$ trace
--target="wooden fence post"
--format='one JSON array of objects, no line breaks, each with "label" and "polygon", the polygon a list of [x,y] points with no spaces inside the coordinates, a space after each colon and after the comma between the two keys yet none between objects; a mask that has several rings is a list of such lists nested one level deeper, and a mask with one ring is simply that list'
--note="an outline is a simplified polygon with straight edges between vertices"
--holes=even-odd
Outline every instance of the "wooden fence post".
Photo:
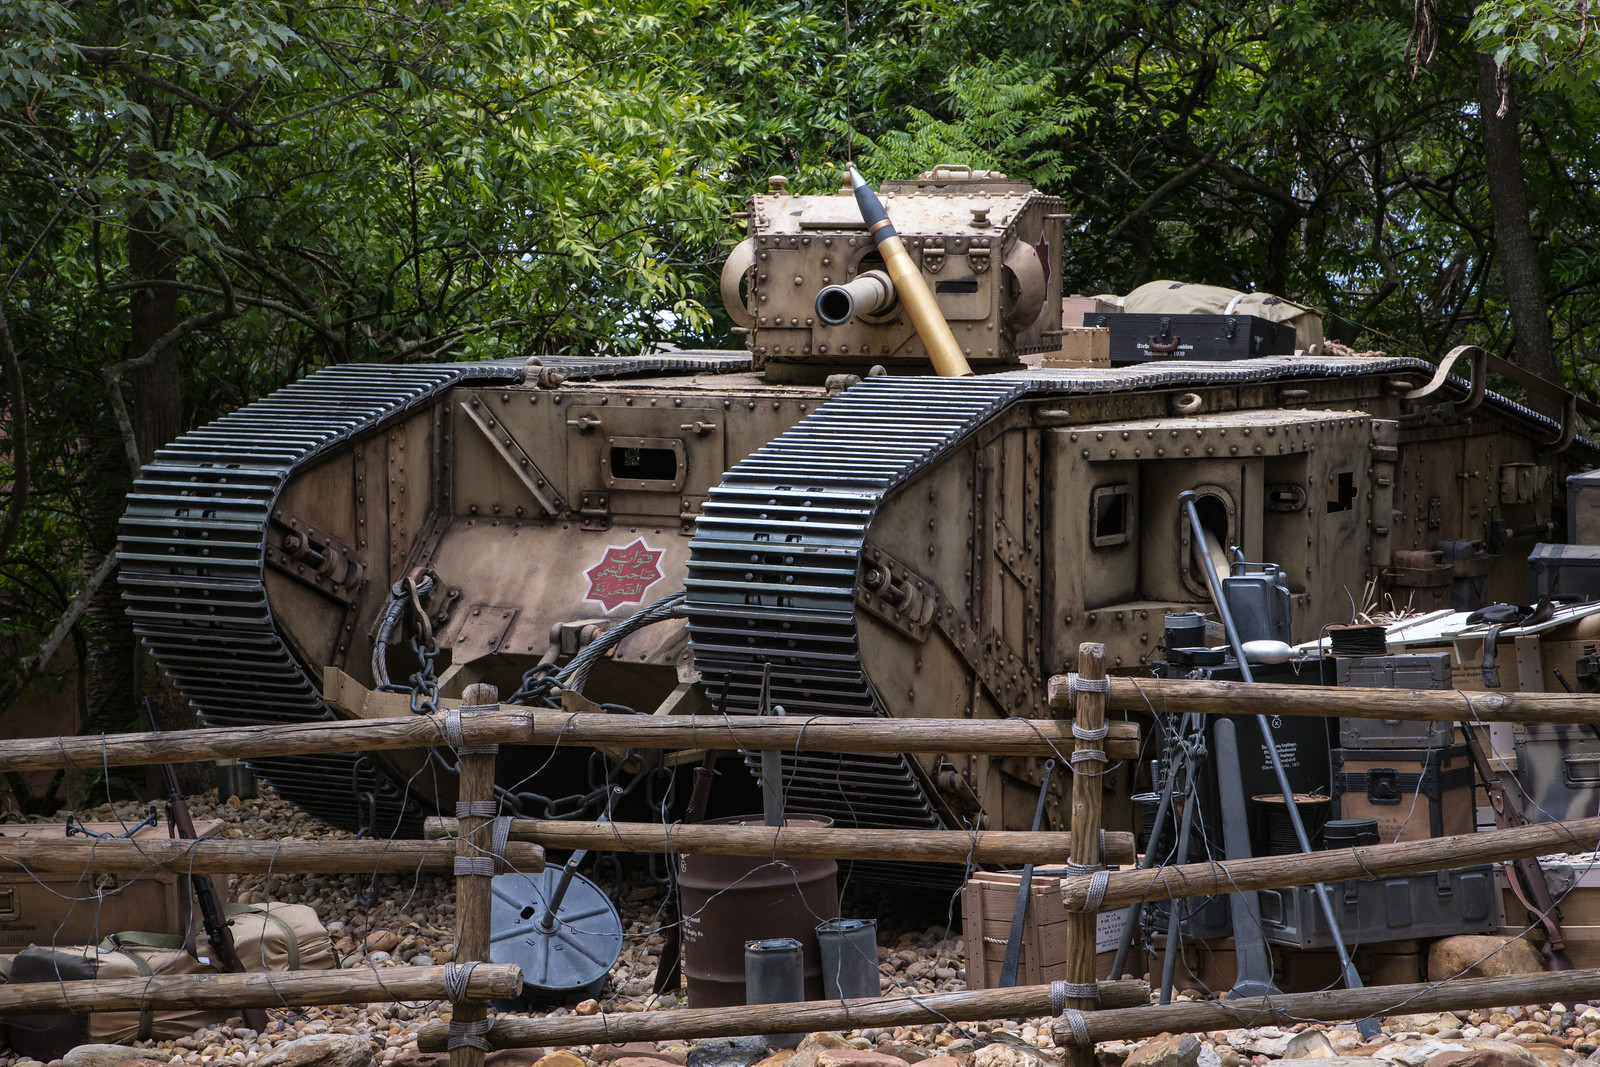
[{"label": "wooden fence post", "polygon": [[[457,862],[456,867],[456,943],[454,957],[457,967],[478,962],[488,962],[490,950],[491,883],[495,867],[492,833],[496,810],[493,791],[498,745],[457,746],[459,769]],[[488,1017],[484,1002],[453,998],[449,1055],[451,1067],[483,1067],[488,1036],[482,1022]],[[498,704],[498,690],[489,684],[469,685],[463,694],[463,709],[482,708]]]},{"label": "wooden fence post", "polygon": [[[1070,865],[1075,871],[1101,867],[1105,861],[1101,846],[1103,775],[1108,763],[1104,749],[1106,696],[1105,645],[1087,641],[1079,646],[1075,720],[1073,732],[1075,742],[1070,764],[1072,772]],[[1060,1013],[1075,1019],[1075,1013],[1096,1009],[1096,911],[1073,912],[1068,917],[1065,973],[1066,993]],[[1069,1046],[1066,1050],[1065,1067],[1095,1067],[1094,1047]],[[1103,883],[1104,873],[1095,876]]]}]

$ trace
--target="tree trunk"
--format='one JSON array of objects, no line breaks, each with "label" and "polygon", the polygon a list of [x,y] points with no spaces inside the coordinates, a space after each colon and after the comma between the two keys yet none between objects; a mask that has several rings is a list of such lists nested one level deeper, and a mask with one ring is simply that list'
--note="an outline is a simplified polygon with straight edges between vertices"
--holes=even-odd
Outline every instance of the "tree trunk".
[{"label": "tree trunk", "polygon": [[[1498,269],[1506,292],[1515,335],[1514,360],[1529,371],[1556,382],[1561,381],[1555,357],[1538,256],[1538,243],[1531,226],[1522,162],[1518,110],[1512,87],[1506,86],[1504,114],[1500,113],[1502,98],[1498,72],[1491,55],[1481,53],[1476,56],[1480,118],[1482,126],[1487,180]],[[1559,404],[1553,398],[1531,394],[1529,404],[1547,414],[1559,414]]]}]

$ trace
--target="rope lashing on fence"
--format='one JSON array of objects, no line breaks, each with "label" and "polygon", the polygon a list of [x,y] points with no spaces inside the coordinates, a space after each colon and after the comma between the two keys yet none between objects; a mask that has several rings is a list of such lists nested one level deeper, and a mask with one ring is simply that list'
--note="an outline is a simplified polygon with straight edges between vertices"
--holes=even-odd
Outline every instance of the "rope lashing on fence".
[{"label": "rope lashing on fence", "polygon": [[[452,1019],[449,1024],[447,1044],[448,1050],[470,1047],[489,1052],[491,1045],[488,1036],[494,1024],[494,1019],[467,1021]],[[470,961],[463,964],[452,963],[445,966],[444,983],[447,997],[454,1006],[464,1003],[467,998],[468,980],[478,961]]]},{"label": "rope lashing on fence", "polygon": [[1098,1007],[1100,1003],[1099,983],[1095,981],[1085,982],[1075,982],[1064,980],[1053,980],[1050,984],[1050,990],[1052,1014],[1060,1015],[1066,1010],[1065,1001],[1069,998],[1086,998],[1093,999]]},{"label": "rope lashing on fence", "polygon": [[466,743],[462,721],[464,713],[469,714],[498,711],[501,705],[497,703],[482,705],[464,705],[443,713],[443,724],[446,740],[457,755],[492,754],[497,753],[497,746],[493,744],[481,745],[470,745]]},{"label": "rope lashing on fence", "polygon": [[[494,818],[491,824],[491,842],[488,855],[470,856],[457,856],[454,861],[454,872],[455,876],[474,875],[491,877],[507,872],[505,852],[509,838],[512,819],[509,815]],[[476,801],[468,804],[495,806],[493,801]]]}]

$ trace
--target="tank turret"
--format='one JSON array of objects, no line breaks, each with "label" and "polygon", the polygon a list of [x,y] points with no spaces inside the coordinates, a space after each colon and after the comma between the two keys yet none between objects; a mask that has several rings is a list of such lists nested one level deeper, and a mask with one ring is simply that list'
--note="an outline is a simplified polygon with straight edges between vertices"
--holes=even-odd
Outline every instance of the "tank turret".
[{"label": "tank turret", "polygon": [[[790,195],[784,179],[774,178],[769,191],[750,200],[747,238],[734,249],[722,273],[723,303],[745,334],[755,363],[772,381],[818,381],[835,372],[863,373],[876,364],[893,373],[927,374],[933,364],[904,306],[848,183],[835,195]],[[883,182],[879,192],[894,227],[972,368],[991,371],[1018,364],[1021,354],[1060,348],[1062,202],[1003,174],[945,164],[912,180]]]}]

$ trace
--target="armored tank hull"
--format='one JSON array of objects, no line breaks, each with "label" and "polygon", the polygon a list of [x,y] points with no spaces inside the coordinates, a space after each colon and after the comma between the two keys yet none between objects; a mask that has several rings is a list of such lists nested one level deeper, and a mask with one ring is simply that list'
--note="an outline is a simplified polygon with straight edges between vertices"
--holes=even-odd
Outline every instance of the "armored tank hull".
[{"label": "armored tank hull", "polygon": [[[1129,366],[1023,367],[1064,347],[1060,203],[1003,176],[946,167],[884,189],[891,231],[868,226],[851,196],[788,196],[780,182],[750,203],[749,232],[723,271],[723,294],[746,339],[746,352],[683,352],[651,358],[329,368],[172,443],[142,473],[123,520],[121,586],[139,636],[206,724],[244,725],[372,714],[368,693],[399,690],[418,713],[480,681],[494,684],[507,702],[660,714],[753,714],[777,705],[791,715],[981,718],[1042,715],[1046,679],[1071,668],[1081,641],[1103,641],[1116,671],[1143,672],[1157,656],[1166,614],[1204,608],[1209,598],[1177,496],[1193,489],[1209,540],[1282,570],[1297,642],[1366,603],[1378,608],[1432,607],[1457,577],[1435,545],[1483,541],[1491,550],[1463,562],[1480,597],[1521,601],[1533,541],[1559,538],[1565,473],[1592,464],[1596,448],[1571,430],[1471,381],[1410,358],[1301,354],[1191,362],[1164,358]],[[926,756],[783,756],[787,810],[870,827],[1029,827],[1039,797],[1040,763],[951,752]],[[376,834],[409,833],[455,798],[450,758],[420,751],[260,761],[255,768],[285,795],[333,824]],[[532,750],[501,754],[500,798],[507,812],[544,818],[594,816],[621,793],[660,808],[672,755]],[[944,319],[943,366],[975,365],[978,376],[932,377],[919,321],[933,306]],[[1065,775],[1055,778],[1044,814],[1047,827],[1067,822]],[[926,285],[918,314],[905,311],[896,286]],[[890,273],[874,241],[898,228]]]},{"label": "armored tank hull", "polygon": [[[755,713],[765,672],[772,700],[792,715],[1041,716],[1045,679],[1070,667],[1080,640],[1103,640],[1117,669],[1138,671],[1155,656],[1165,614],[1205,603],[1176,503],[1180,489],[1198,488],[1222,541],[1283,567],[1293,595],[1295,640],[1344,617],[1367,580],[1400,605],[1416,590],[1395,552],[1480,536],[1491,520],[1522,529],[1556,521],[1561,469],[1549,469],[1543,493],[1510,502],[1502,488],[1518,473],[1593,454],[1585,441],[1553,458],[1544,451],[1555,424],[1493,393],[1472,414],[1404,420],[1418,405],[1400,399],[1433,369],[1414,359],[1272,359],[1118,369],[1014,371],[963,379],[873,377],[843,390],[765,382],[737,354],[655,360],[330,368],[179,440],[144,471],[123,523],[123,590],[141,638],[207,724],[244,725],[360,714],[325,691],[331,678],[406,688],[420,668],[408,622],[381,636],[390,677],[375,677],[373,650],[408,575],[433,576],[437,585],[419,598],[439,647],[431,673],[445,696],[485,680],[511,695],[535,664],[559,662],[661,594],[685,590],[680,615],[629,634],[590,673],[584,697],[641,711]],[[932,756],[785,756],[789,807],[868,826],[1027,825],[1038,793],[1034,761],[950,753]],[[338,826],[404,833],[454,796],[451,769],[415,755],[352,755],[256,765],[285,795]],[[534,751],[506,763],[504,800],[529,815],[576,814],[613,771]],[[1488,567],[1490,599],[1521,600],[1527,570],[1514,545]],[[1056,793],[1046,820],[1062,826],[1069,807]]]}]

